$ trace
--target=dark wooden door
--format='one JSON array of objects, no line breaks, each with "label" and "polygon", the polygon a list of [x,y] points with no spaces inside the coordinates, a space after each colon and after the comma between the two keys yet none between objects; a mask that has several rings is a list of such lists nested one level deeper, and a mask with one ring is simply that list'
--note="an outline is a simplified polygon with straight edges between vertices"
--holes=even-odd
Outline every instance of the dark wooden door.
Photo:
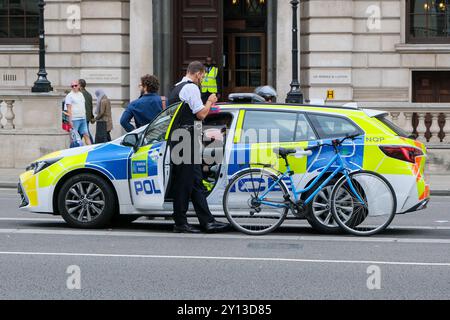
[{"label": "dark wooden door", "polygon": [[225,37],[225,43],[226,49],[224,52],[226,59],[224,74],[224,97],[228,96],[228,94],[238,92],[253,92],[256,87],[266,84],[267,79],[266,63],[266,33],[228,33]]},{"label": "dark wooden door", "polygon": [[450,71],[418,71],[413,73],[413,102],[422,103],[443,103],[450,102]]},{"label": "dark wooden door", "polygon": [[223,31],[223,1],[219,0],[174,0],[174,32],[173,71],[174,81],[176,82],[185,74],[188,64],[194,60],[198,60],[204,63],[206,57],[210,56],[216,61],[218,66],[222,65]]}]

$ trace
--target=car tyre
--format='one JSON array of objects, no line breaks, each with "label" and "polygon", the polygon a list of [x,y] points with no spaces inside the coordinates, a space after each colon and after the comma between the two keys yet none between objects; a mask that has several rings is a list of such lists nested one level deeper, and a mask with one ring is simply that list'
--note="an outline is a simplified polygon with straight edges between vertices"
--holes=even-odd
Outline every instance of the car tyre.
[{"label": "car tyre", "polygon": [[[343,232],[335,220],[334,219],[331,210],[331,206],[329,202],[331,194],[333,187],[337,181],[336,179],[332,179],[326,187],[317,195],[315,197],[312,202],[307,205],[305,209],[305,215],[308,222],[314,230],[320,233],[325,234],[337,234]],[[305,200],[309,198],[314,192],[315,188],[305,193],[302,198]],[[318,186],[322,184],[326,179],[322,179],[317,185]],[[326,211],[326,207],[323,208],[321,207],[327,205],[328,207],[328,211]],[[328,204],[326,204],[327,200],[328,198]],[[320,212],[325,211],[322,213]]]},{"label": "car tyre", "polygon": [[110,184],[104,179],[94,174],[87,173],[74,176],[67,180],[62,186],[58,195],[57,202],[59,211],[64,219],[71,227],[89,229],[103,228],[110,225],[117,209],[117,200],[114,192]]}]

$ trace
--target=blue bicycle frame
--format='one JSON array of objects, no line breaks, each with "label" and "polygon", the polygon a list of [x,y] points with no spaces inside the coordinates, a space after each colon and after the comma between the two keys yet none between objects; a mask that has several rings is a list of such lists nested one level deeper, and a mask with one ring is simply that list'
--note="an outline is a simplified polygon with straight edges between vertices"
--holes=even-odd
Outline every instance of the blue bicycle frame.
[{"label": "blue bicycle frame", "polygon": [[334,171],[310,196],[304,203],[305,205],[309,204],[322,189],[327,186],[332,179],[338,174],[342,171],[348,182],[352,192],[356,195],[357,199],[363,204],[365,204],[364,200],[360,196],[356,190],[349,176],[349,170],[347,170],[348,166],[345,161],[338,152],[336,154],[328,164],[324,170],[318,175],[310,185],[310,186],[305,189],[297,191],[295,185],[292,175],[290,173],[292,172],[289,164],[287,164],[287,168],[286,172],[279,177],[277,181],[272,184],[267,191],[258,198],[258,201],[262,204],[274,207],[280,208],[289,207],[289,205],[287,204],[272,203],[268,201],[263,200],[269,192],[270,192],[275,188],[277,184],[281,182],[284,178],[289,177],[292,187],[292,191],[296,203],[299,201],[301,194],[312,190],[321,179],[336,162],[338,166]]}]

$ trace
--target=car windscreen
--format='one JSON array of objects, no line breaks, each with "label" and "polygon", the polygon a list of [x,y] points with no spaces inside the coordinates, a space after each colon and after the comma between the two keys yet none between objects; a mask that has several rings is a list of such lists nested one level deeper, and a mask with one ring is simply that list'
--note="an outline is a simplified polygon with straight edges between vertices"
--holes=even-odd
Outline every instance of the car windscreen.
[{"label": "car windscreen", "polygon": [[375,118],[377,119],[390,129],[395,132],[398,136],[406,138],[408,138],[412,135],[410,134],[409,134],[404,130],[391,121],[387,118],[387,115],[382,115]]}]

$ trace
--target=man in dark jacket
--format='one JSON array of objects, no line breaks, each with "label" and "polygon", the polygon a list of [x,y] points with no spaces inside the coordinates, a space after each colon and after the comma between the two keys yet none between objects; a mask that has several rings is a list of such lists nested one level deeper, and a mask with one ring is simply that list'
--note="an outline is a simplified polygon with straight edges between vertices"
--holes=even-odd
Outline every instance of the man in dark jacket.
[{"label": "man in dark jacket", "polygon": [[[121,126],[128,132],[130,132],[138,128],[146,125],[152,122],[162,111],[162,99],[157,93],[159,89],[159,81],[155,76],[149,75],[144,75],[141,79],[140,89],[142,94],[140,98],[130,103],[128,107],[123,114],[120,121]],[[134,118],[136,127],[129,122]]]},{"label": "man in dark jacket", "polygon": [[90,123],[94,124],[95,120],[93,113],[93,100],[92,96],[86,89],[87,84],[85,80],[80,78],[79,82],[80,88],[83,95],[85,99],[86,119],[89,136],[92,143],[94,143],[94,141],[90,132],[89,125]]}]

